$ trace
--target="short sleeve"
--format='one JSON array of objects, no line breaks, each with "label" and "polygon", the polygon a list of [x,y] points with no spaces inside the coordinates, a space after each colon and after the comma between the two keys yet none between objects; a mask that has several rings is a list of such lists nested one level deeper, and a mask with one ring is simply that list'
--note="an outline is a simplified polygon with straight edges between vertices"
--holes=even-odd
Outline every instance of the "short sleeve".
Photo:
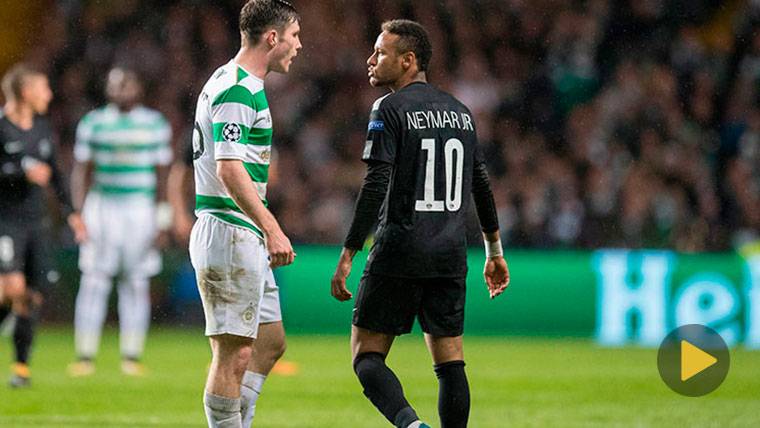
[{"label": "short sleeve", "polygon": [[92,151],[91,146],[94,132],[93,127],[93,121],[89,115],[87,115],[81,119],[77,126],[75,138],[74,155],[75,160],[79,162],[87,162],[91,160],[92,156]]},{"label": "short sleeve", "polygon": [[377,161],[395,164],[398,142],[398,123],[389,104],[381,99],[373,105],[368,126],[368,133],[362,158],[364,162]]},{"label": "short sleeve", "polygon": [[252,93],[245,87],[241,85],[235,85],[219,94],[214,100],[211,107],[212,111],[213,132],[215,159],[238,159],[242,160],[246,159],[247,145],[251,129],[256,119],[255,101]]}]

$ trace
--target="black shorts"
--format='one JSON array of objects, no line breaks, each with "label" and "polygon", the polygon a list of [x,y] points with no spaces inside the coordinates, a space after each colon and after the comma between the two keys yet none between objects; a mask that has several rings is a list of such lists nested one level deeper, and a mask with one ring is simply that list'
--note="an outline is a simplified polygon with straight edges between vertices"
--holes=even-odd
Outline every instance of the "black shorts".
[{"label": "black shorts", "polygon": [[16,272],[25,274],[27,286],[31,288],[39,288],[57,282],[59,275],[55,266],[52,247],[54,241],[50,227],[45,220],[26,223],[19,221],[9,221],[0,217],[0,274]]},{"label": "black shorts", "polygon": [[399,335],[411,332],[415,317],[418,317],[422,329],[425,333],[441,337],[454,337],[463,335],[465,298],[466,291],[465,278],[398,278],[365,273],[360,281],[353,316],[353,325],[376,332],[394,335]]}]

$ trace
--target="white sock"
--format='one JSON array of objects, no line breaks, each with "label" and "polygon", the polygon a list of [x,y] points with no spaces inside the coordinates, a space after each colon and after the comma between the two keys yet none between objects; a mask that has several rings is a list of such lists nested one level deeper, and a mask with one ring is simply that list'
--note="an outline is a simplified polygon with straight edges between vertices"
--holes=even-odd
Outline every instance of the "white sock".
[{"label": "white sock", "polygon": [[242,425],[244,427],[250,427],[255,413],[256,403],[262,389],[266,376],[261,374],[250,371],[246,371],[241,384],[241,403]]},{"label": "white sock", "polygon": [[120,325],[120,343],[122,357],[138,359],[143,353],[146,336],[150,320],[150,305],[149,282],[148,278],[140,278],[133,277],[122,279],[118,285],[118,305]]},{"label": "white sock", "polygon": [[421,426],[422,422],[418,420],[408,425],[407,428],[417,428]]},{"label": "white sock", "polygon": [[241,398],[232,399],[205,392],[204,399],[204,408],[208,423],[209,428],[242,428],[241,421],[240,406]]},{"label": "white sock", "polygon": [[107,276],[97,273],[86,273],[82,275],[75,305],[75,346],[78,357],[93,358],[98,350],[102,328],[106,314],[108,297],[113,281]]}]

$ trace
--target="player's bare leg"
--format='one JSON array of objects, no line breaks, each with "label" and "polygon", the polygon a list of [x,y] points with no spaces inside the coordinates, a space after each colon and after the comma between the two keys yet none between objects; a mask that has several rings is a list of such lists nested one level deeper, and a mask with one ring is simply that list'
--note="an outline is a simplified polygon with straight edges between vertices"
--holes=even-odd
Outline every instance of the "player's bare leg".
[{"label": "player's bare leg", "polygon": [[224,334],[210,337],[210,343],[212,351],[212,360],[206,385],[204,403],[208,423],[210,428],[238,428],[242,426],[240,398],[241,381],[252,354],[252,338]]},{"label": "player's bare leg", "polygon": [[466,427],[469,415],[470,403],[469,387],[464,368],[465,368],[462,336],[450,337],[442,337],[425,334],[425,340],[434,363],[434,369],[439,382],[439,395],[438,408],[442,428],[455,428]]},{"label": "player's bare leg", "polygon": [[242,423],[243,427],[250,427],[255,414],[256,402],[262,390],[265,379],[286,349],[285,333],[282,321],[259,324],[257,337],[253,344],[252,356],[243,378],[240,392],[241,396],[241,403]]},{"label": "player's bare leg", "polygon": [[24,284],[24,276],[20,273],[9,273],[0,275],[0,324],[12,313],[12,302],[23,293],[25,287]]},{"label": "player's bare leg", "polygon": [[0,303],[5,304],[9,304],[19,297],[23,295],[26,288],[25,278],[22,273],[18,272],[9,273],[0,275]]},{"label": "player's bare leg", "polygon": [[354,326],[352,327],[351,344],[354,370],[364,389],[364,393],[385,417],[396,426],[402,428],[422,426],[414,410],[405,398],[401,384],[397,377],[385,363],[385,359],[396,336],[375,332]]}]

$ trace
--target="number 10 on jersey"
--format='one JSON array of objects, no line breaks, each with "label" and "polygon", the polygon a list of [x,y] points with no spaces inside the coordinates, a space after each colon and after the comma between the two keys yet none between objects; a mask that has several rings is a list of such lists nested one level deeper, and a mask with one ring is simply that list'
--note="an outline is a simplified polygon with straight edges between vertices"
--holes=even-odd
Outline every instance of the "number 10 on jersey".
[{"label": "number 10 on jersey", "polygon": [[445,201],[435,199],[436,140],[432,138],[421,139],[421,148],[426,152],[427,158],[425,165],[424,199],[416,201],[415,210],[422,212],[442,212],[446,210],[454,212],[460,210],[462,199],[462,184],[464,160],[464,148],[462,142],[455,138],[448,139],[444,145]]}]

